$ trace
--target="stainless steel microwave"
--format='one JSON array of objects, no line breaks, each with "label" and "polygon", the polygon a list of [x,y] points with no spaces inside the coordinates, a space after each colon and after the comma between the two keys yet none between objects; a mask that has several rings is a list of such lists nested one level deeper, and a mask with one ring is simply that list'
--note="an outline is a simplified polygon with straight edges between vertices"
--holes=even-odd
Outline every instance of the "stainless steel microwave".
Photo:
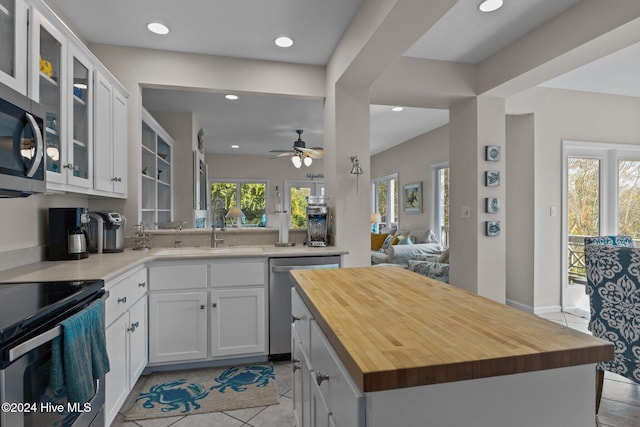
[{"label": "stainless steel microwave", "polygon": [[44,107],[32,100],[7,87],[0,84],[0,197],[24,197],[45,191],[45,168],[43,134],[43,127]]}]

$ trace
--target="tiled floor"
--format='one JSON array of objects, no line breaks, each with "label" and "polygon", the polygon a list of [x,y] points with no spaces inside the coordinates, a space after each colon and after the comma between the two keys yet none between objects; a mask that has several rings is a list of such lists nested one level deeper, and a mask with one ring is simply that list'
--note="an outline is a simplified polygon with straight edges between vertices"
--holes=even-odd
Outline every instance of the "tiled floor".
[{"label": "tiled floor", "polygon": [[237,410],[197,415],[181,416],[134,421],[125,421],[123,416],[119,414],[110,427],[243,427],[293,427],[292,380],[290,362],[277,362],[274,364],[279,403],[275,405]]},{"label": "tiled floor", "polygon": [[[600,408],[597,418],[597,425],[600,427],[640,427],[640,385],[637,384],[621,376],[609,372],[605,372],[605,380],[603,388],[603,394]],[[540,316],[542,317],[589,334],[587,327],[588,322],[586,319],[565,313],[548,313]]]},{"label": "tiled floor", "polygon": [[[243,427],[293,427],[292,388],[291,368],[289,362],[276,362],[275,368],[279,398],[279,404],[270,406],[198,415],[183,416],[127,422],[120,414],[110,427]],[[606,372],[601,406],[597,419],[598,427],[640,427],[640,386],[622,377]],[[583,332],[588,333],[586,319],[564,313],[551,313],[540,316],[547,319]]]}]

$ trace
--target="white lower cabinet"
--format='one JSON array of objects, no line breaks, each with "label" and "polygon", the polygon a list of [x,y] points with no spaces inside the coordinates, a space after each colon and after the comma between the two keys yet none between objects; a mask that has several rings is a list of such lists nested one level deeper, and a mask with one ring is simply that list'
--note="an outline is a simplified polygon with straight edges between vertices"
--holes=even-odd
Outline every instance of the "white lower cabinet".
[{"label": "white lower cabinet", "polygon": [[293,391],[294,416],[297,427],[319,427],[336,426],[361,427],[365,425],[365,416],[364,395],[355,384],[329,342],[295,290],[292,288],[292,312],[296,315],[292,327]]},{"label": "white lower cabinet", "polygon": [[251,355],[265,355],[267,350],[267,311],[265,291],[267,269],[266,259],[226,259],[186,263],[177,261],[156,263],[150,267],[149,322],[150,328],[149,347],[149,361],[153,364],[171,363]]},{"label": "white lower cabinet", "polygon": [[211,332],[212,356],[228,356],[264,352],[266,348],[264,328],[265,322],[265,297],[264,287],[244,289],[228,289],[211,291],[211,315]]},{"label": "white lower cabinet", "polygon": [[105,333],[106,343],[110,364],[110,369],[105,378],[105,419],[106,425],[110,425],[126,398],[147,364],[147,324],[146,269],[141,269],[134,273],[127,273],[119,278],[106,284],[109,295],[105,304]]},{"label": "white lower cabinet", "polygon": [[207,358],[207,291],[197,292],[161,293],[150,293],[149,298],[150,307],[149,314],[150,331],[149,342],[149,358],[151,363],[197,360]]}]

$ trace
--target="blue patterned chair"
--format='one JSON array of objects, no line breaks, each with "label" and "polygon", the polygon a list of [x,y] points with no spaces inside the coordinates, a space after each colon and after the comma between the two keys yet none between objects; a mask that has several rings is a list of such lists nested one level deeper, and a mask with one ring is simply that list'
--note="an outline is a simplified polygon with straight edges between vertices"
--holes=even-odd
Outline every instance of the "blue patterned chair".
[{"label": "blue patterned chair", "polygon": [[614,346],[615,359],[597,364],[596,401],[596,414],[599,410],[605,370],[621,375],[640,384],[640,248],[631,248],[632,242],[630,238],[604,242],[589,241],[585,240],[585,253],[587,273],[587,292],[590,298],[590,307],[591,317],[589,323],[589,329],[594,336],[611,342]]}]

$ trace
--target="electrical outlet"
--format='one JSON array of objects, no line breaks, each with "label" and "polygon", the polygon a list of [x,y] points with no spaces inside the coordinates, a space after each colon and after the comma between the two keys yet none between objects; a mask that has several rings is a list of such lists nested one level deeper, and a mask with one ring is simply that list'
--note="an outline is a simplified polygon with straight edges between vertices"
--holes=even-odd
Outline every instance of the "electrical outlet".
[{"label": "electrical outlet", "polygon": [[464,218],[470,218],[471,216],[471,212],[470,207],[466,206],[463,206],[461,209],[461,217]]}]

